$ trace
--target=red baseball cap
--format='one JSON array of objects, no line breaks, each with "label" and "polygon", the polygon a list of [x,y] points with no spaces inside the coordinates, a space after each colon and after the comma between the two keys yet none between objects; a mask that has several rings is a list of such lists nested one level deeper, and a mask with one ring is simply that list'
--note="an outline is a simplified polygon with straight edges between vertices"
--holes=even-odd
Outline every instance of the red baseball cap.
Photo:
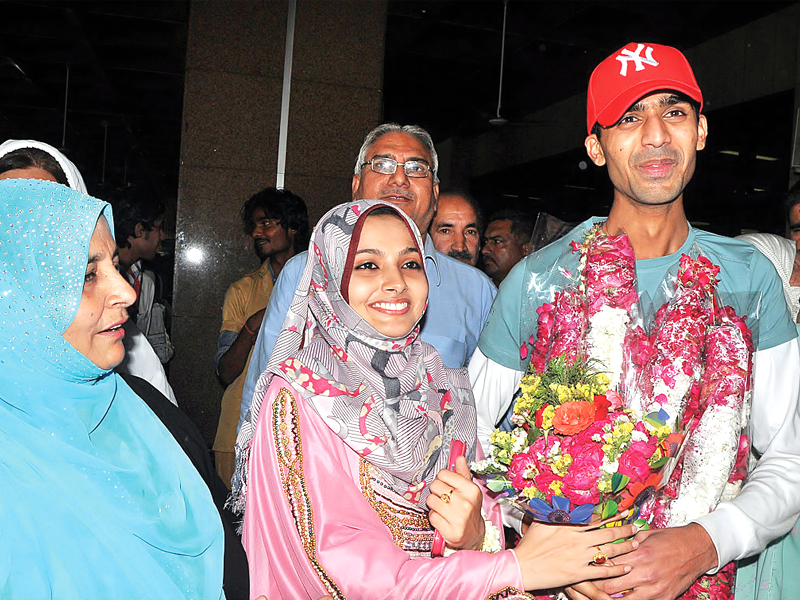
[{"label": "red baseball cap", "polygon": [[647,94],[659,90],[677,91],[700,103],[701,110],[703,102],[702,95],[691,68],[685,56],[675,48],[656,44],[630,43],[607,58],[596,67],[590,78],[588,90],[587,113],[587,130],[590,134],[595,122],[606,128],[614,125],[635,102]]}]

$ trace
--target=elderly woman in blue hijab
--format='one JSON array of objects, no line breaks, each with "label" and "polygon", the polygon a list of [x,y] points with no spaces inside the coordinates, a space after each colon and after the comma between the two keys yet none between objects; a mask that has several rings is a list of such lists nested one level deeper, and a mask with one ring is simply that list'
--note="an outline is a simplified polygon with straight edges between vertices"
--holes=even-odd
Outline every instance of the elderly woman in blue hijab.
[{"label": "elderly woman in blue hijab", "polygon": [[221,522],[208,489],[193,465],[156,416],[112,369],[124,356],[122,327],[135,294],[117,271],[110,205],[57,184],[44,181],[11,179],[0,182],[0,488],[0,598],[112,599],[117,598],[222,598],[223,535]]}]

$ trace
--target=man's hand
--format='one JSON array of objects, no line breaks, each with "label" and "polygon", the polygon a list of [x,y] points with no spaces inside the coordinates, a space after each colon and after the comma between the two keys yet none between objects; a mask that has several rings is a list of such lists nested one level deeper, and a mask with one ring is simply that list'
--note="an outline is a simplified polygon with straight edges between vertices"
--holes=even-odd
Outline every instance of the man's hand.
[{"label": "man's hand", "polygon": [[694,522],[682,527],[638,532],[635,538],[640,544],[638,549],[624,556],[624,563],[632,567],[631,571],[621,577],[579,584],[569,591],[574,600],[586,598],[607,598],[603,593],[598,595],[598,591],[610,594],[632,589],[632,593],[624,600],[673,600],[691,586],[697,578],[718,565],[718,558],[713,542],[703,527]]},{"label": "man's hand", "polygon": [[247,319],[246,325],[249,330],[253,332],[257,335],[262,323],[266,308],[262,308]]},{"label": "man's hand", "polygon": [[220,358],[217,367],[217,372],[221,381],[227,386],[231,384],[244,370],[247,366],[247,361],[250,351],[256,340],[266,309],[261,309],[248,318],[233,343]]}]

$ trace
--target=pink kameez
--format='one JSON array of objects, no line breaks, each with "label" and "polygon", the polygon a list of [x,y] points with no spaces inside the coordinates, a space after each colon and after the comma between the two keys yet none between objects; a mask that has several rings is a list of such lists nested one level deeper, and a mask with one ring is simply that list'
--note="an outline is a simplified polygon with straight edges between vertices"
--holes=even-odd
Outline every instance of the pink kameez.
[{"label": "pink kameez", "polygon": [[[530,597],[522,593],[522,579],[515,553],[509,549],[494,554],[462,550],[442,559],[412,551],[416,540],[433,538],[424,514],[386,503],[370,483],[369,464],[347,446],[309,405],[293,393],[291,385],[276,375],[266,392],[251,450],[243,542],[250,563],[251,599],[265,594],[268,600],[315,600],[325,595],[353,600],[395,599],[400,600],[475,600]],[[500,508],[485,494],[484,511],[501,528]]]}]

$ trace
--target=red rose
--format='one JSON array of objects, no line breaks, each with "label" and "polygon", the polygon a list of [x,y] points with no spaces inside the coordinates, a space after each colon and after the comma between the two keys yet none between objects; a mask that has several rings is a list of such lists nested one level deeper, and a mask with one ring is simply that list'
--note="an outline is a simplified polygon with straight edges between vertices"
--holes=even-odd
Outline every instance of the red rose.
[{"label": "red rose", "polygon": [[540,429],[543,429],[543,413],[546,407],[545,405],[535,412],[535,426]]},{"label": "red rose", "polygon": [[636,450],[629,449],[619,457],[619,473],[626,475],[630,478],[631,482],[644,482],[650,473],[651,469],[645,456]]},{"label": "red rose", "polygon": [[658,439],[654,436],[650,436],[648,441],[633,441],[629,446],[629,450],[631,450],[642,455],[645,459],[649,459],[654,453],[657,447]]},{"label": "red rose", "polygon": [[508,474],[516,490],[521,490],[534,485],[534,479],[538,472],[535,459],[532,455],[527,452],[520,452],[513,456],[508,470]]},{"label": "red rose", "polygon": [[579,454],[573,455],[573,461],[563,479],[562,494],[576,504],[596,504],[600,498],[597,484],[601,471],[604,454],[600,445],[595,443],[582,448]]},{"label": "red rose", "polygon": [[595,421],[602,421],[607,417],[611,403],[605,395],[595,395],[593,402],[595,406]]}]

